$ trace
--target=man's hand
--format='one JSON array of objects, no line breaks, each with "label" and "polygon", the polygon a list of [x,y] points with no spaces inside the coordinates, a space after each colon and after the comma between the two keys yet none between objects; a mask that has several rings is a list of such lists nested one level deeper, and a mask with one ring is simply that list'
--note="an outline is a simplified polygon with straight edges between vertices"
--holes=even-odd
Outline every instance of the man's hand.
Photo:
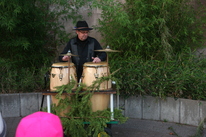
[{"label": "man's hand", "polygon": [[63,56],[62,60],[64,61],[68,61],[71,57],[72,56]]},{"label": "man's hand", "polygon": [[102,62],[100,61],[102,60],[97,57],[93,58],[95,57],[92,57],[94,63]]}]

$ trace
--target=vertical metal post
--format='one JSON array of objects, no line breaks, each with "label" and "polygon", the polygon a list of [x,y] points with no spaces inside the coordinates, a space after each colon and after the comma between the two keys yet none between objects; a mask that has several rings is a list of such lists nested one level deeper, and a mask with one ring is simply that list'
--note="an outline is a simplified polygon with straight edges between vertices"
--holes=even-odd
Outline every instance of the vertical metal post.
[{"label": "vertical metal post", "polygon": [[114,109],[113,98],[113,94],[110,94],[110,106],[111,116],[111,120],[114,120]]},{"label": "vertical metal post", "polygon": [[47,112],[50,113],[51,113],[51,112],[50,103],[51,105],[50,100],[50,95],[47,95]]}]

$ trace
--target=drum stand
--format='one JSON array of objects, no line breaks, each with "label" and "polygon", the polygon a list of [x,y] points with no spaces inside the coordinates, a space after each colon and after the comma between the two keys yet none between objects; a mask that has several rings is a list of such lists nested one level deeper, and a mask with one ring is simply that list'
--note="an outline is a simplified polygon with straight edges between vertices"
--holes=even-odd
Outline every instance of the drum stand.
[{"label": "drum stand", "polygon": [[[97,52],[106,52],[107,56],[107,77],[109,74],[108,75],[109,71],[109,67],[108,69],[109,65],[109,60],[108,53],[111,52],[121,52],[117,50],[113,50],[109,48],[111,47],[109,45],[105,48],[107,49],[99,50],[94,50]],[[113,102],[113,94],[110,94],[110,109],[112,114],[111,117],[112,121],[114,118],[114,112],[113,105],[114,107]],[[119,109],[119,95],[117,95],[117,103]],[[108,88],[108,80],[107,82],[107,90]]]},{"label": "drum stand", "polygon": [[[111,116],[111,120],[114,120],[114,99],[113,101],[114,97],[113,94],[116,94],[116,91],[112,90],[107,90],[108,91],[104,90],[106,91],[102,91],[101,93],[106,94],[110,94],[110,108]],[[51,100],[50,95],[56,95],[57,93],[58,92],[54,92],[46,91],[48,92],[44,92],[42,93],[43,97],[45,94],[47,97],[47,112],[50,113],[51,113],[51,109],[50,104],[51,106]],[[117,50],[111,50],[109,46],[107,46],[106,49],[102,50],[96,50],[94,51],[101,52],[106,52],[107,56],[107,76],[110,74],[108,74],[109,72],[109,61],[107,52],[121,52]],[[68,83],[70,83],[70,60],[68,60]],[[119,95],[117,95],[117,99],[116,102],[117,100],[116,104],[118,109],[119,107]],[[76,55],[71,54],[71,53],[69,50],[67,54],[63,54],[69,56],[78,56]],[[107,82],[107,89],[108,89],[108,80]],[[100,92],[96,92],[93,94],[97,94]],[[76,93],[72,93],[70,94],[74,94]]]},{"label": "drum stand", "polygon": [[[110,112],[112,113],[111,118],[111,120],[114,120],[114,103],[113,98],[114,100],[113,95],[114,94],[116,94],[116,91],[112,90],[106,90],[104,91],[98,92],[94,92],[94,94],[99,94],[97,93],[106,94],[110,94]],[[59,92],[55,92],[45,91],[47,92],[42,92],[43,97],[45,94],[47,97],[47,112],[50,113],[51,113],[51,106],[50,108],[51,104],[51,100],[50,96],[53,95],[59,94],[57,93]],[[77,94],[75,92],[73,93],[69,93],[72,95],[73,94]],[[67,93],[61,93],[67,95],[69,94]]]},{"label": "drum stand", "polygon": [[[111,116],[111,120],[114,120],[114,105],[113,98],[114,100],[113,94],[110,94],[110,106]],[[108,58],[108,53],[106,53],[107,55],[107,77],[109,74],[109,58],[108,60],[109,56]],[[107,81],[107,90],[108,88],[108,82],[110,81]]]},{"label": "drum stand", "polygon": [[72,54],[70,50],[68,50],[67,54],[60,54],[63,56],[68,56],[69,57],[68,62],[68,83],[70,83],[70,60],[71,56],[79,56],[77,55]]}]

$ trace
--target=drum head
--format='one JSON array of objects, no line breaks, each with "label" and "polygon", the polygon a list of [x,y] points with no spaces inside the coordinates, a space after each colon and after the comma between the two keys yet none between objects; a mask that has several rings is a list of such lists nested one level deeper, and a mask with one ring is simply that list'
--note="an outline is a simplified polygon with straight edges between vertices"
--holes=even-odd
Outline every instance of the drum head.
[{"label": "drum head", "polygon": [[[59,67],[64,68],[68,68],[68,62],[56,62],[58,63],[53,63],[52,66],[52,68],[61,68]],[[75,65],[71,62],[70,63],[70,67],[73,66]]]},{"label": "drum head", "polygon": [[97,63],[91,62],[88,62],[84,63],[84,66],[92,67],[101,66],[107,66],[107,62],[101,62]]}]

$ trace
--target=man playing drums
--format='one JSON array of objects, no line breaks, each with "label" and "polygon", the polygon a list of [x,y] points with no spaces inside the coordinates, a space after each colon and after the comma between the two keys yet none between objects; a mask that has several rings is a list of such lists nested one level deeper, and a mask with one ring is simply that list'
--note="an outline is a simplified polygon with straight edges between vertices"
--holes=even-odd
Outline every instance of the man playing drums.
[{"label": "man playing drums", "polygon": [[98,63],[102,61],[105,61],[107,56],[105,52],[94,52],[94,50],[98,50],[102,49],[101,45],[99,43],[96,39],[91,37],[88,35],[90,30],[94,29],[93,28],[89,28],[87,22],[85,21],[78,21],[74,30],[76,30],[77,36],[69,40],[69,41],[61,54],[65,54],[69,51],[74,55],[78,55],[76,56],[70,56],[72,57],[66,56],[60,56],[59,59],[61,61],[67,62],[71,57],[73,63],[75,64],[78,82],[79,82],[80,79],[82,75],[83,70],[83,66],[85,62],[91,62]]}]

